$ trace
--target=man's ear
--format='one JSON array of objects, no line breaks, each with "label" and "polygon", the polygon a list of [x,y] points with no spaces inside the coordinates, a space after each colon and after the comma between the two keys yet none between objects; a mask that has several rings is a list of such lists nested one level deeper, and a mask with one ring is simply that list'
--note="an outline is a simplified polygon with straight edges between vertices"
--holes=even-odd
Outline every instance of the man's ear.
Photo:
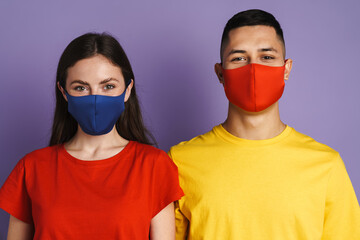
[{"label": "man's ear", "polygon": [[220,83],[223,84],[224,84],[224,80],[222,72],[222,67],[220,63],[216,63],[214,67],[215,72],[218,78]]},{"label": "man's ear", "polygon": [[131,82],[127,87],[125,91],[126,91],[125,95],[124,102],[127,102],[131,94],[131,92],[134,82],[132,78],[131,81]]},{"label": "man's ear", "polygon": [[67,97],[64,90],[60,84],[61,83],[57,82],[57,86],[58,88],[62,94],[65,100],[68,101],[67,98]]},{"label": "man's ear", "polygon": [[287,59],[285,62],[285,67],[284,76],[284,80],[288,80],[292,67],[292,63],[293,63],[292,59]]}]

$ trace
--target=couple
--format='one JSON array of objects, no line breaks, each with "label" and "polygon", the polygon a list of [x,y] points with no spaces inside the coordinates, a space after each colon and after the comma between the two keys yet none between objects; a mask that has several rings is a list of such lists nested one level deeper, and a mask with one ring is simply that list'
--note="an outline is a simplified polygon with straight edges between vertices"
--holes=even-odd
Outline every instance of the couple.
[{"label": "couple", "polygon": [[30,153],[20,160],[0,190],[0,207],[10,213],[8,239],[175,239],[196,239],[293,240],[297,239],[320,240],[360,240],[360,210],[354,191],[341,158],[337,152],[284,124],[280,119],[278,101],[281,97],[292,66],[292,59],[285,60],[285,45],[282,30],[276,19],[269,13],[259,10],[248,10],[234,15],[225,26],[221,42],[221,61],[215,65],[215,71],[229,101],[228,115],[225,122],[215,127],[209,132],[171,148],[169,155],[151,146],[150,136],[143,123],[135,89],[134,73],[125,52],[114,38],[105,34],[85,34],[72,41],[63,52],[58,65],[56,81],[56,106],[50,146]]}]

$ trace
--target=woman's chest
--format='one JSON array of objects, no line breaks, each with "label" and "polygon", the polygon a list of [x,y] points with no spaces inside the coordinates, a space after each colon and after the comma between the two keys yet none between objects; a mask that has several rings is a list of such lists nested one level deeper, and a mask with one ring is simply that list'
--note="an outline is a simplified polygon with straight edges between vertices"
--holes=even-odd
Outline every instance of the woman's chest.
[{"label": "woman's chest", "polygon": [[146,168],[133,166],[129,167],[122,165],[114,165],[110,167],[88,167],[81,166],[75,169],[65,165],[58,164],[55,168],[50,168],[48,172],[38,172],[32,182],[28,183],[29,194],[32,204],[32,213],[34,222],[36,226],[46,232],[56,232],[61,230],[62,234],[73,234],[77,233],[83,236],[87,234],[103,232],[103,231],[112,232],[131,231],[136,227],[138,228],[149,229],[151,218],[151,204],[152,176],[151,171]]}]

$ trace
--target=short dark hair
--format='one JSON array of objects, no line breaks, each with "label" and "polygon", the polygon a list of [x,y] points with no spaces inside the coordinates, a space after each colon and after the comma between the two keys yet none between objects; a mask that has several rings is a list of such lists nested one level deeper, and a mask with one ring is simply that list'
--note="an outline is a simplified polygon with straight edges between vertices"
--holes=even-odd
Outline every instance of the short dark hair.
[{"label": "short dark hair", "polygon": [[223,51],[229,39],[229,32],[232,30],[240,27],[261,25],[273,27],[275,30],[277,35],[283,44],[285,50],[285,43],[282,29],[279,23],[273,15],[265,11],[257,9],[252,9],[243,11],[236,14],[228,21],[225,27],[223,32],[221,41],[220,58],[222,60]]},{"label": "short dark hair", "polygon": [[[98,55],[104,56],[114,64],[120,68],[126,84],[129,80],[133,79],[133,85],[129,99],[125,104],[125,109],[115,124],[117,132],[124,138],[130,140],[137,141],[141,143],[150,144],[156,143],[154,138],[144,125],[136,92],[135,83],[135,79],[133,71],[127,56],[120,44],[114,37],[106,33],[88,33],[74,39],[66,48],[60,58],[58,65],[56,77],[56,83],[59,83],[65,90],[68,69],[76,64],[80,60],[89,58]],[[67,102],[55,83],[56,104],[52,132],[49,145],[61,144],[70,140],[76,133],[78,124],[68,111]]]}]

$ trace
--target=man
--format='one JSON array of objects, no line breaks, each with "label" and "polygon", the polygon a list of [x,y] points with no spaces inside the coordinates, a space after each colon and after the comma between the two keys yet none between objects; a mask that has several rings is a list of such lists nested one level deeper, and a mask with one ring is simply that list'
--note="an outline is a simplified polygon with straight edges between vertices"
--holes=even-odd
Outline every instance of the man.
[{"label": "man", "polygon": [[356,196],[342,160],[337,152],[284,124],[280,119],[278,101],[284,91],[284,80],[288,79],[292,65],[292,59],[285,60],[285,46],[282,30],[276,19],[269,13],[259,10],[248,10],[237,14],[230,19],[224,29],[221,45],[221,63],[215,64],[215,71],[230,103],[226,122],[215,127],[209,132],[172,147],[169,154],[178,167],[181,185],[185,193],[184,197],[176,203],[176,222],[177,239],[210,239],[282,240],[360,240],[360,211]]}]

